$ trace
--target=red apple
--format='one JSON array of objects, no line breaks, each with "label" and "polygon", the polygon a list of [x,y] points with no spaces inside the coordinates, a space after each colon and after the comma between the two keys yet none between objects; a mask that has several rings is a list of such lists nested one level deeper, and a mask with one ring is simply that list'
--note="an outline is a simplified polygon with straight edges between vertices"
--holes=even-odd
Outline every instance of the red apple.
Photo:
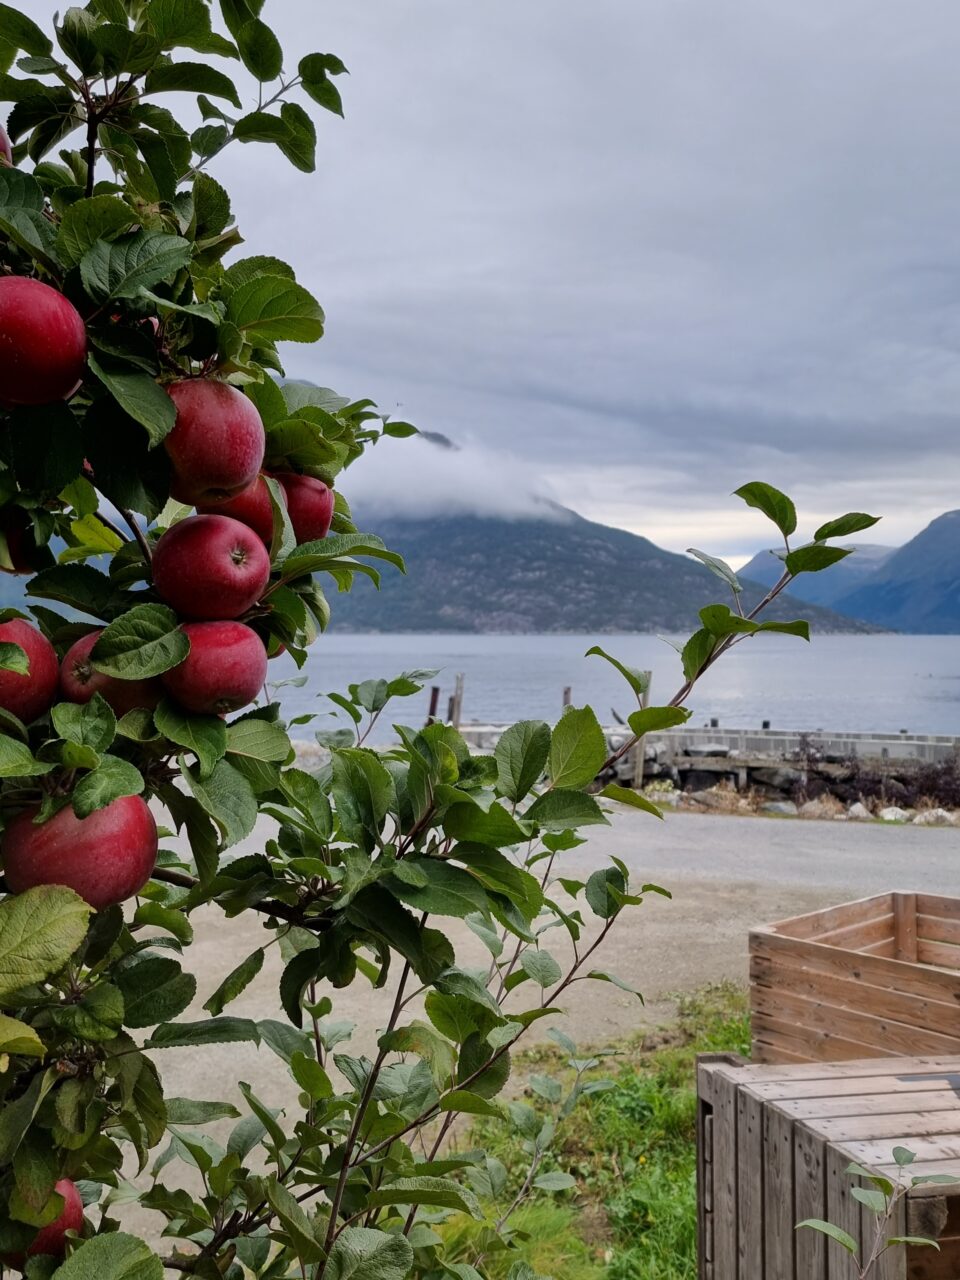
[{"label": "red apple", "polygon": [[0,625],[0,641],[17,644],[25,651],[30,668],[26,675],[7,670],[0,670],[0,706],[27,724],[37,719],[47,711],[55,699],[59,678],[59,664],[53,647],[36,627],[21,619],[14,619]]},{"label": "red apple", "polygon": [[251,528],[269,548],[273,538],[273,507],[264,476],[260,474],[251,486],[227,502],[218,504],[197,503],[197,510],[205,514],[221,514],[237,520]]},{"label": "red apple", "polygon": [[0,277],[0,398],[6,404],[45,404],[68,397],[82,377],[86,359],[86,335],[82,317],[63,294],[38,280],[12,276]]},{"label": "red apple", "polygon": [[335,498],[334,491],[321,480],[291,473],[277,473],[276,478],[283,489],[292,526],[298,545],[327,537],[333,519]]},{"label": "red apple", "polygon": [[153,553],[152,572],[154,585],[161,598],[182,616],[201,619],[233,619],[244,613],[254,605],[265,590],[270,574],[270,559],[262,541],[252,529],[239,521],[223,515],[207,514],[187,518],[170,527],[160,538]]},{"label": "red apple", "polygon": [[109,676],[94,669],[88,657],[102,630],[97,630],[76,641],[65,654],[60,671],[60,690],[63,698],[73,703],[87,703],[97,692],[102,695],[119,718],[136,707],[152,709],[157,706],[162,695],[162,687],[157,679],[127,680]]},{"label": "red apple", "polygon": [[27,1256],[50,1255],[61,1257],[65,1254],[66,1242],[66,1232],[70,1230],[81,1231],[83,1224],[83,1204],[75,1184],[69,1179],[62,1179],[55,1184],[55,1190],[65,1201],[60,1215],[52,1223],[40,1230],[34,1241],[27,1250]]},{"label": "red apple", "polygon": [[6,130],[0,124],[0,164],[5,163],[11,167],[13,164],[13,153],[12,144]]},{"label": "red apple", "polygon": [[267,671],[267,655],[263,643],[253,630],[242,623],[231,621],[210,621],[186,624],[181,628],[190,641],[190,653],[182,663],[162,675],[161,679],[169,694],[186,709],[198,713],[221,714],[236,710],[252,702],[263,686]]},{"label": "red apple", "polygon": [[0,842],[8,888],[15,894],[39,885],[54,884],[70,887],[97,911],[125,901],[137,894],[152,875],[158,848],[157,827],[150,809],[140,795],[119,798],[81,820],[68,805],[41,826],[33,822],[39,808],[26,809],[9,822]]},{"label": "red apple", "polygon": [[177,409],[176,424],[163,443],[173,465],[172,495],[176,500],[191,505],[209,505],[229,500],[253,484],[261,468],[265,447],[265,433],[259,413],[251,401],[235,388],[222,381],[198,378],[176,381],[166,388]]}]

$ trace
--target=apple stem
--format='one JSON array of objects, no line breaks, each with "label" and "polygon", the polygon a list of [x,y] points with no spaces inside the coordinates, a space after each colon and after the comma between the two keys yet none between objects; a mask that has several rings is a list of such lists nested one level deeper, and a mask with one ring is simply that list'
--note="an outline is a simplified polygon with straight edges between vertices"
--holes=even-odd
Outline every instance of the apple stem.
[{"label": "apple stem", "polygon": [[143,530],[130,510],[118,507],[118,510],[133,534],[142,552],[147,565],[152,564],[152,552],[148,541]]}]

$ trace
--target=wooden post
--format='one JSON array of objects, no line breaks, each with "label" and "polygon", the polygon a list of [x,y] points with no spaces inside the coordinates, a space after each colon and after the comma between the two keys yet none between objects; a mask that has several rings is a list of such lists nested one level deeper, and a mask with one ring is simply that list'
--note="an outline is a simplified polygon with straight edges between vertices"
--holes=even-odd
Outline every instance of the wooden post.
[{"label": "wooden post", "polygon": [[432,686],[430,690],[430,697],[428,713],[426,723],[428,726],[436,721],[439,703],[440,691],[439,686]]},{"label": "wooden post", "polygon": [[572,693],[572,686],[565,686],[562,695],[562,706],[564,709],[571,705]]},{"label": "wooden post", "polygon": [[[644,740],[642,736],[633,749],[633,789],[642,791],[645,765],[644,750]],[[646,677],[645,687],[641,695],[640,703],[641,709],[645,709],[649,704],[650,698],[650,688],[652,677],[652,672],[648,671],[644,673]]]},{"label": "wooden post", "polygon": [[461,721],[464,690],[464,674],[458,673],[455,680],[455,689],[450,701],[450,707],[448,719],[454,728],[459,728]]}]

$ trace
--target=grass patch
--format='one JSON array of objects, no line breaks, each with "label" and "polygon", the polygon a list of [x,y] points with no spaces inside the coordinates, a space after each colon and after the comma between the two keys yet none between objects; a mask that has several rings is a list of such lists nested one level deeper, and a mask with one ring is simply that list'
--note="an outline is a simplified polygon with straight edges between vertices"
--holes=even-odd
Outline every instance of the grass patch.
[{"label": "grass patch", "polygon": [[[688,1280],[696,1273],[695,1123],[696,1119],[695,1059],[699,1052],[749,1052],[749,1031],[746,994],[733,984],[719,984],[680,1000],[678,1023],[660,1035],[637,1039],[618,1046],[619,1057],[604,1061],[614,1087],[583,1099],[558,1128],[558,1140],[541,1169],[571,1172],[577,1179],[577,1190],[546,1203],[540,1198],[511,1219],[527,1236],[506,1259],[527,1261],[538,1274],[561,1280]],[[474,1126],[471,1137],[508,1169],[511,1187],[523,1179],[529,1160],[517,1131],[484,1121]],[[573,1078],[561,1049],[542,1047],[517,1057],[513,1077],[519,1081],[541,1072]],[[506,1275],[510,1265],[490,1255],[485,1262],[492,1280]],[[469,1262],[469,1239],[463,1238],[461,1259]]]}]

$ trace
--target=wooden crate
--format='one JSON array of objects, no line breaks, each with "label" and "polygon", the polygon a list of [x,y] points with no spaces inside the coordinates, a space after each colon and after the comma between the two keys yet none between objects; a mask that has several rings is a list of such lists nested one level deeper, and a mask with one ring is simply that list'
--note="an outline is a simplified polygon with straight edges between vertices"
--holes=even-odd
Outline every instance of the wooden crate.
[{"label": "wooden crate", "polygon": [[751,1018],[755,1062],[788,1063],[846,1060],[893,1055],[960,1054],[960,898],[914,893],[888,893],[796,917],[750,932]]},{"label": "wooden crate", "polygon": [[856,1181],[844,1172],[851,1159],[896,1180],[893,1146],[904,1145],[918,1156],[912,1174],[956,1174],[958,1185],[923,1187],[910,1192],[891,1234],[918,1234],[939,1239],[941,1251],[916,1247],[892,1249],[881,1260],[875,1280],[960,1280],[960,1057],[890,1058],[838,1063],[768,1066],[747,1064],[731,1055],[703,1055],[698,1062],[698,1220],[700,1280],[854,1280],[858,1274],[842,1247],[811,1230],[795,1231],[797,1223],[809,1217],[831,1220],[869,1248],[873,1238],[872,1220],[850,1193]]}]

